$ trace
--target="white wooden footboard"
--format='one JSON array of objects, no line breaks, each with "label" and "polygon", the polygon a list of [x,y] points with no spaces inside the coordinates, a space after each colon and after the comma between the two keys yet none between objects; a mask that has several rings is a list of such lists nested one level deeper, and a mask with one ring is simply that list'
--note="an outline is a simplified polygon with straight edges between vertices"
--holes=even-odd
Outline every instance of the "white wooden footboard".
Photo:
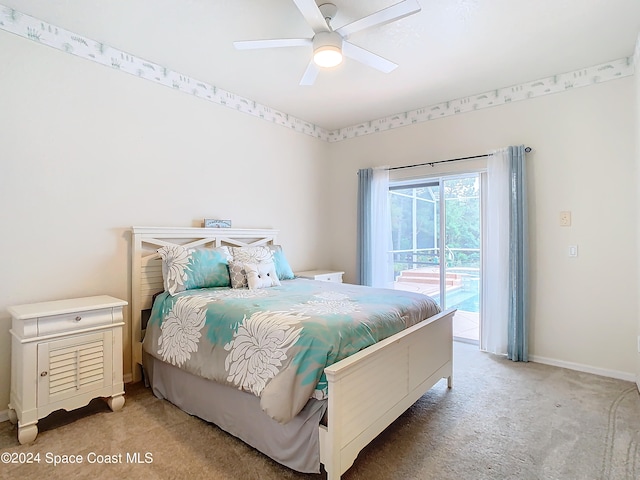
[{"label": "white wooden footboard", "polygon": [[328,382],[328,426],[320,426],[320,454],[329,480],[337,480],[353,463],[359,452],[442,378],[448,378],[448,387],[452,388],[453,366],[453,342],[452,323],[455,310],[451,309],[437,315],[366,349],[325,369]]}]

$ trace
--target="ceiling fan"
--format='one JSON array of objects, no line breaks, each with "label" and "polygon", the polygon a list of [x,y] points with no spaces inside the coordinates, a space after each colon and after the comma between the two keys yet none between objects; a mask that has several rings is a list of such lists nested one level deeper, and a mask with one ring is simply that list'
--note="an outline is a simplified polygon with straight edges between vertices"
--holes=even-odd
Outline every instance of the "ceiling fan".
[{"label": "ceiling fan", "polygon": [[292,0],[314,32],[313,38],[290,38],[238,41],[233,42],[236,49],[255,49],[289,47],[313,46],[313,56],[300,81],[300,85],[312,85],[317,77],[320,68],[328,68],[336,66],[342,62],[343,56],[353,59],[387,74],[395,69],[398,65],[376,54],[355,45],[347,40],[351,35],[362,30],[392,22],[416,13],[422,10],[417,0],[405,0],[334,30],[329,23],[337,11],[336,5],[331,3],[322,3],[318,6],[315,0]]}]

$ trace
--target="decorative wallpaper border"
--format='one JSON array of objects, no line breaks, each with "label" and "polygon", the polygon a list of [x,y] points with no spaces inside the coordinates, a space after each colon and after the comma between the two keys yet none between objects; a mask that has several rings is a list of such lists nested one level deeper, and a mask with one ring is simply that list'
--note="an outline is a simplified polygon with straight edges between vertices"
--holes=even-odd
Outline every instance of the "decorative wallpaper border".
[{"label": "decorative wallpaper border", "polygon": [[523,84],[499,89],[401,113],[330,132],[330,141],[338,141],[440,118],[444,117],[519,101],[565,91],[570,89],[587,86],[632,75],[634,74],[633,57],[628,57],[568,73],[553,76]]},{"label": "decorative wallpaper border", "polygon": [[210,84],[176,72],[167,67],[142,59],[128,53],[45,22],[0,4],[0,29],[56,49],[171,88],[223,106],[237,110],[326,141],[330,138],[328,130],[222,89]]},{"label": "decorative wallpaper border", "polygon": [[633,75],[634,65],[640,57],[640,34],[637,39],[634,55],[598,65],[525,83],[453,100],[330,131],[316,125],[172,70],[168,68],[66,30],[0,4],[0,29],[22,37],[121,71],[259,118],[329,142],[335,142],[458,114],[538,97]]}]

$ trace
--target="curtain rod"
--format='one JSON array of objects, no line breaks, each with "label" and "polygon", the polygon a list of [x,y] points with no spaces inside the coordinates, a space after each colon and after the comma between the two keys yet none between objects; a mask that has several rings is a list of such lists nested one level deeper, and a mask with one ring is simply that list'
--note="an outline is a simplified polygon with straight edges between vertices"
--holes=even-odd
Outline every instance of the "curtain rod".
[{"label": "curtain rod", "polygon": [[[410,168],[428,165],[432,167],[436,164],[443,163],[458,161],[468,160],[473,159],[487,157],[490,155],[488,154],[481,154],[483,155],[478,155],[445,160],[436,161],[432,162],[428,162],[417,164],[403,166],[393,167],[388,168],[388,170],[394,170],[399,169]],[[526,147],[525,152],[529,153],[533,149],[530,147]]]}]

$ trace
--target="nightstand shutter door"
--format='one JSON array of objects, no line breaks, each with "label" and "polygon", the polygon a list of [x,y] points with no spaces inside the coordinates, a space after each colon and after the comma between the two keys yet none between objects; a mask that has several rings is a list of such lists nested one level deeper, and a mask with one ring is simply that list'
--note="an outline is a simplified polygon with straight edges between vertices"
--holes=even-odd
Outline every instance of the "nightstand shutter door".
[{"label": "nightstand shutter door", "polygon": [[38,407],[100,388],[111,383],[112,378],[105,378],[105,372],[111,372],[111,332],[102,332],[46,343],[38,344]]}]

